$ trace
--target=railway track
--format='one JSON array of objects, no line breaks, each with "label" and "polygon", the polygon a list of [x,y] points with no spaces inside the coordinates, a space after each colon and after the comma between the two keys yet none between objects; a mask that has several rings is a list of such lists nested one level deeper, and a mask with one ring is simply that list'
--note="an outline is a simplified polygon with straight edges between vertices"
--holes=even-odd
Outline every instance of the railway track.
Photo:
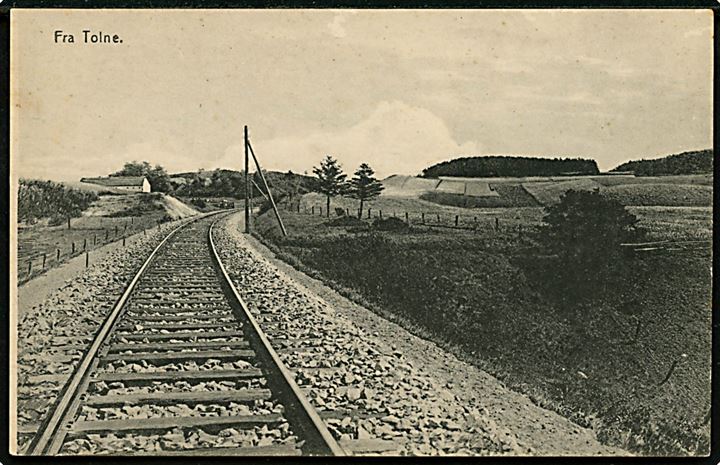
[{"label": "railway track", "polygon": [[155,249],[132,280],[99,331],[49,414],[40,426],[30,446],[31,455],[80,454],[223,455],[344,455],[344,450],[339,446],[297,385],[240,297],[218,256],[211,233],[217,214],[199,218],[175,229]]}]

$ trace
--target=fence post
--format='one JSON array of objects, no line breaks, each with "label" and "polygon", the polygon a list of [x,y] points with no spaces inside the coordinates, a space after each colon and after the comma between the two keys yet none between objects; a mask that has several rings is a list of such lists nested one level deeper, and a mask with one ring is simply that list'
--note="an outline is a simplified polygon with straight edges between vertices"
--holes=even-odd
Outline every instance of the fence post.
[{"label": "fence post", "polygon": [[322,207],[319,207],[319,211],[320,215],[318,216],[323,216],[323,212],[322,214],[323,210]]},{"label": "fence post", "polygon": [[93,236],[93,245],[96,245],[97,243],[97,237],[95,233]]},{"label": "fence post", "polygon": [[128,231],[127,230],[127,223],[125,223],[124,226],[124,232]]},{"label": "fence post", "polygon": [[115,225],[114,230],[114,237],[117,237],[118,233],[118,229],[117,225]]},{"label": "fence post", "polygon": [[71,219],[69,216],[67,219],[67,225],[68,229],[71,229]]},{"label": "fence post", "polygon": [[134,217],[131,217],[131,224],[134,224]]},{"label": "fence post", "polygon": [[409,217],[408,212],[405,212],[405,221],[408,225],[409,223]]},{"label": "fence post", "polygon": [[314,215],[315,213],[315,208],[313,205],[311,208],[311,214]]},{"label": "fence post", "polygon": [[106,228],[105,233],[105,241],[107,242],[109,234],[109,232]]},{"label": "fence post", "polygon": [[425,222],[425,213],[423,212],[421,212],[421,222],[424,226]]},{"label": "fence post", "polygon": [[46,265],[46,261],[47,255],[46,253],[43,253],[43,255],[42,268],[44,269]]},{"label": "fence post", "polygon": [[84,238],[83,243],[83,250],[86,250],[87,248],[87,238]]},{"label": "fence post", "polygon": [[437,223],[440,224],[440,215],[438,214],[436,214],[437,218]]},{"label": "fence post", "polygon": [[32,261],[29,261],[28,264],[28,275],[31,275],[32,271]]},{"label": "fence post", "polygon": [[383,218],[382,214],[382,210],[379,210],[379,218],[381,219]]},{"label": "fence post", "polygon": [[86,269],[89,265],[89,253],[90,252],[86,251],[86,256],[85,265]]},{"label": "fence post", "polygon": [[458,226],[459,222],[459,216],[457,215],[456,214],[454,223],[456,227]]},{"label": "fence post", "polygon": [[145,229],[143,229],[143,232],[144,236],[147,236],[147,230]]},{"label": "fence post", "polygon": [[57,252],[56,261],[59,261],[60,255],[60,250],[58,247]]},{"label": "fence post", "polygon": [[300,207],[301,209],[300,204],[298,201],[297,209],[297,213],[300,213]]},{"label": "fence post", "polygon": [[367,213],[367,218],[370,219],[371,217],[371,208],[368,208]]},{"label": "fence post", "polygon": [[122,245],[124,248],[126,244],[126,240],[125,236],[123,236],[122,241]]},{"label": "fence post", "polygon": [[71,245],[72,246],[72,250],[71,254],[74,254],[75,252],[75,244],[73,241]]},{"label": "fence post", "polygon": [[499,219],[497,216],[495,219],[495,230],[498,231],[499,231],[500,226],[499,225]]},{"label": "fence post", "polygon": [[349,208],[346,207],[346,216],[350,216],[349,213]]}]

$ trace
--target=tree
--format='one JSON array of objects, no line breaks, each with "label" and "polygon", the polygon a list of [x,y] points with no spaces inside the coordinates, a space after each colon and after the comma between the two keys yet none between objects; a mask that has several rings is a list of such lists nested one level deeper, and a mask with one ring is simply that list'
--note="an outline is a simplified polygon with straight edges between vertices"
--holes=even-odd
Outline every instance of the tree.
[{"label": "tree", "polygon": [[314,167],[313,172],[318,179],[317,190],[326,196],[326,206],[327,216],[330,217],[330,202],[332,197],[345,194],[347,191],[347,185],[346,181],[347,175],[342,170],[338,162],[328,154],[318,167]]},{"label": "tree", "polygon": [[362,163],[356,171],[353,178],[349,181],[349,193],[351,197],[359,200],[360,202],[358,213],[358,218],[362,217],[364,202],[372,200],[378,197],[385,187],[374,177],[374,171],[368,164]]},{"label": "tree", "polygon": [[621,244],[640,241],[644,238],[644,231],[636,225],[639,220],[620,203],[605,197],[598,191],[580,191],[570,190],[563,195],[559,203],[546,208],[544,223],[536,237],[545,250],[556,257],[554,264],[548,274],[548,283],[555,293],[559,293],[562,302],[576,307],[578,303],[593,297],[596,293],[613,292],[611,282],[625,275],[623,271],[629,262]]},{"label": "tree", "polygon": [[111,177],[122,176],[146,176],[151,169],[151,165],[146,161],[141,162],[133,161],[131,162],[126,162],[122,169],[110,175]]},{"label": "tree", "polygon": [[111,177],[124,176],[143,176],[147,178],[153,191],[162,192],[170,192],[172,189],[169,176],[165,170],[161,165],[156,165],[153,167],[146,161],[141,162],[133,161],[131,162],[126,162],[122,169],[110,175]]},{"label": "tree", "polygon": [[151,185],[153,191],[162,192],[172,192],[172,187],[169,175],[161,165],[155,165],[155,167],[147,172],[147,178]]}]

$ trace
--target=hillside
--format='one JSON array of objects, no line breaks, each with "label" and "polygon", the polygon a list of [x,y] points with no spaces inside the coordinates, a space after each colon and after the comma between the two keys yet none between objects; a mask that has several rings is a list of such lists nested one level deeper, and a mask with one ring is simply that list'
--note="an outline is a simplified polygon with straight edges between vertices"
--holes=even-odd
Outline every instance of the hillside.
[{"label": "hillside", "polygon": [[614,172],[632,171],[638,176],[682,175],[687,174],[701,174],[713,172],[713,151],[710,149],[698,151],[690,151],[666,156],[661,158],[648,160],[646,159],[630,161],[622,164],[612,170]]},{"label": "hillside", "polygon": [[540,158],[516,156],[476,156],[474,157],[464,157],[438,163],[423,170],[422,177],[429,178],[436,178],[440,176],[477,177],[498,177],[509,176],[513,177],[528,176],[555,176],[572,174],[589,175],[600,173],[595,160],[576,158]]},{"label": "hillside", "polygon": [[[230,197],[241,198],[244,193],[244,173],[240,171],[223,169],[216,170],[178,173],[170,175],[170,182],[176,195],[186,197]],[[288,195],[301,194],[311,191],[315,181],[312,177],[294,173],[290,171],[286,172],[266,171],[265,176],[274,196],[280,198]],[[253,172],[252,177],[256,185],[261,187],[263,193],[262,182],[259,175]],[[254,185],[251,192],[253,197],[262,195]]]},{"label": "hillside", "polygon": [[[706,453],[709,446],[709,426],[706,421],[710,397],[710,296],[709,248],[690,254],[647,254],[628,261],[598,287],[598,292],[569,312],[563,309],[552,282],[548,281],[547,257],[534,253],[532,236],[515,234],[521,224],[525,232],[535,229],[543,214],[540,208],[501,208],[476,212],[481,226],[474,230],[420,227],[419,211],[434,221],[436,212],[447,223],[461,209],[427,203],[418,198],[380,197],[372,203],[372,218],[364,218],[365,228],[356,222],[340,223],[317,213],[324,200],[317,194],[305,194],[300,212],[281,211],[289,236],[283,238],[271,211],[256,218],[253,231],[285,261],[321,280],[352,299],[453,352],[502,380],[506,385],[528,396],[534,403],[557,412],[580,425],[593,428],[603,442],[641,454],[674,455]],[[712,234],[710,209],[635,207],[643,227],[648,227],[652,240],[708,240]],[[405,211],[410,213],[410,228],[385,232],[374,226],[378,210],[384,210],[385,218],[403,219]],[[334,198],[332,207],[353,209],[357,205],[354,199]],[[502,232],[491,227],[494,219],[499,217]],[[306,207],[315,205],[315,216]],[[703,238],[694,236],[702,229]]]}]

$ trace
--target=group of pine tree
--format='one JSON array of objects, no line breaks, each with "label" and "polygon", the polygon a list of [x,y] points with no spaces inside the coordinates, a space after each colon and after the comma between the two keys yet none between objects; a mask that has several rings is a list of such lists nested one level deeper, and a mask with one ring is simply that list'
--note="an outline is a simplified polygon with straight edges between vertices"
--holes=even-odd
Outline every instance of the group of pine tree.
[{"label": "group of pine tree", "polygon": [[363,208],[365,203],[378,197],[384,188],[381,182],[375,178],[373,169],[367,163],[362,163],[355,172],[353,177],[349,180],[337,161],[329,155],[322,160],[319,166],[312,169],[318,179],[316,190],[326,196],[326,212],[329,217],[331,197],[346,196],[359,200],[358,218],[362,217]]}]

